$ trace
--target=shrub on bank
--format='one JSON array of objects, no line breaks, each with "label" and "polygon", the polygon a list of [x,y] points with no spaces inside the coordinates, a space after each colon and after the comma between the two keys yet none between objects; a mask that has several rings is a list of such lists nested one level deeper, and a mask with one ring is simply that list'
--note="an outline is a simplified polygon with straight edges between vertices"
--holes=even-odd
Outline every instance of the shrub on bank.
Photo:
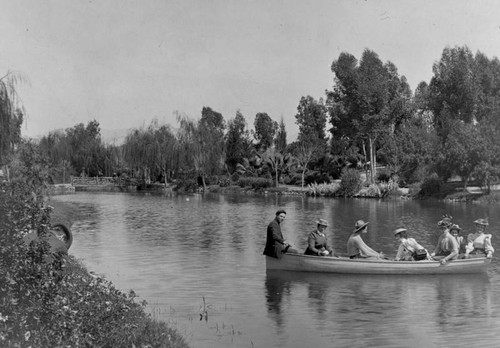
[{"label": "shrub on bank", "polygon": [[343,170],[341,175],[341,179],[340,183],[339,194],[347,197],[351,197],[357,194],[361,190],[362,186],[362,180],[357,170],[352,168],[347,168]]},{"label": "shrub on bank", "polygon": [[182,337],[163,323],[156,322],[144,311],[145,302],[137,303],[133,292],[125,294],[118,290],[109,282],[102,278],[90,275],[85,269],[72,258],[60,254],[50,259],[45,258],[49,252],[47,243],[25,245],[22,236],[30,230],[35,230],[42,234],[46,233],[50,222],[50,210],[37,190],[35,181],[21,180],[14,184],[0,183],[0,266],[0,347],[188,347]]},{"label": "shrub on bank", "polygon": [[435,172],[426,178],[425,178],[421,185],[420,194],[420,195],[425,196],[430,196],[435,195],[439,193],[441,189],[441,181],[437,174]]}]

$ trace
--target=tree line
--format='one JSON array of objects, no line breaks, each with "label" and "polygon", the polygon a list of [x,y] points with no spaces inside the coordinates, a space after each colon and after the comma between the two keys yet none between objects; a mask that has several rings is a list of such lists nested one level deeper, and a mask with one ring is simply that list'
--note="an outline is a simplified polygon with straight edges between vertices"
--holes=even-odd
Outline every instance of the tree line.
[{"label": "tree line", "polygon": [[[345,51],[331,63],[332,88],[325,91],[325,95],[317,99],[309,95],[301,97],[294,117],[300,133],[295,141],[287,144],[287,132],[283,118],[278,123],[265,112],[256,113],[251,130],[245,117],[240,111],[228,119],[208,106],[203,107],[200,119],[194,120],[179,112],[176,113],[177,127],[152,121],[148,126],[131,130],[122,145],[107,145],[101,140],[99,123],[94,120],[85,125],[81,123],[65,130],[51,132],[36,143],[37,150],[46,161],[55,181],[68,181],[69,175],[104,176],[128,176],[148,182],[168,182],[197,177],[201,186],[236,180],[242,177],[262,177],[272,181],[276,187],[281,183],[302,185],[338,179],[348,167],[366,171],[369,182],[392,179],[406,186],[433,176],[445,181],[458,176],[466,186],[472,179],[485,188],[497,181],[500,173],[500,109],[500,64],[497,57],[489,58],[479,51],[473,54],[467,46],[445,47],[439,60],[433,64],[433,75],[429,82],[422,81],[413,92],[406,79],[391,61],[383,62],[376,52],[366,48],[359,59]],[[21,142],[18,131],[24,113],[12,103],[12,79],[1,78],[0,83],[1,122],[0,159],[4,165],[12,146]],[[377,172],[382,165],[385,169]]]}]

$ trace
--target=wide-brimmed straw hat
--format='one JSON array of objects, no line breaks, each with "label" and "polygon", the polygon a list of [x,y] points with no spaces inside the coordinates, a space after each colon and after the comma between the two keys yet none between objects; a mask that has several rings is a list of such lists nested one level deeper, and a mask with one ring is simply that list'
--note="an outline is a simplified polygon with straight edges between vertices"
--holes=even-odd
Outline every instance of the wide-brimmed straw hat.
[{"label": "wide-brimmed straw hat", "polygon": [[477,224],[487,226],[489,225],[488,220],[483,218],[482,218],[475,220],[474,223]]},{"label": "wide-brimmed straw hat", "polygon": [[327,227],[328,226],[328,222],[324,219],[319,219],[315,222],[319,225],[320,225]]},{"label": "wide-brimmed straw hat", "polygon": [[453,224],[449,229],[450,232],[455,230],[456,231],[459,233],[461,229],[458,224]]},{"label": "wide-brimmed straw hat", "polygon": [[399,228],[395,230],[394,233],[395,236],[403,232],[405,232],[408,230],[404,228]]},{"label": "wide-brimmed straw hat", "polygon": [[357,220],[355,224],[355,228],[354,232],[357,232],[365,227],[369,224],[369,222],[365,222],[362,220]]}]

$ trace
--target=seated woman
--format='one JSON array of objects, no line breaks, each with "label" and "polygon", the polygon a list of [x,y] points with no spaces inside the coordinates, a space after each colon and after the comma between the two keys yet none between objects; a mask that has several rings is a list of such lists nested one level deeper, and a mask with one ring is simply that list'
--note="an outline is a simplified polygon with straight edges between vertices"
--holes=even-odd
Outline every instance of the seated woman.
[{"label": "seated woman", "polygon": [[327,221],[323,219],[319,219],[317,222],[317,229],[309,234],[308,241],[308,246],[305,252],[305,255],[309,255],[326,256],[330,255],[333,256],[333,249],[329,246],[327,238],[324,232],[328,225]]},{"label": "seated woman", "polygon": [[492,234],[484,234],[486,228],[489,224],[487,219],[478,219],[474,221],[476,228],[476,232],[468,235],[465,255],[466,258],[473,257],[484,257],[491,258],[494,252],[494,249],[491,244],[491,240]]},{"label": "seated woman", "polygon": [[416,261],[430,259],[427,250],[418,243],[416,241],[414,238],[408,238],[407,229],[403,228],[399,228],[394,231],[395,238],[397,238],[400,242],[395,260],[396,261]]},{"label": "seated woman", "polygon": [[355,229],[350,236],[347,242],[347,250],[349,258],[354,259],[360,258],[367,259],[380,259],[384,258],[383,253],[379,253],[375,251],[367,245],[364,242],[361,236],[362,233],[367,233],[368,231],[367,225],[370,223],[366,222],[366,223],[362,220],[358,220],[355,224]]},{"label": "seated woman", "polygon": [[452,225],[451,221],[451,217],[445,216],[442,220],[438,222],[438,226],[442,232],[438,240],[435,250],[431,253],[431,257],[435,260],[439,260],[441,264],[445,264],[447,261],[457,259],[458,255],[458,248],[459,248],[457,240],[449,233],[449,229]]}]

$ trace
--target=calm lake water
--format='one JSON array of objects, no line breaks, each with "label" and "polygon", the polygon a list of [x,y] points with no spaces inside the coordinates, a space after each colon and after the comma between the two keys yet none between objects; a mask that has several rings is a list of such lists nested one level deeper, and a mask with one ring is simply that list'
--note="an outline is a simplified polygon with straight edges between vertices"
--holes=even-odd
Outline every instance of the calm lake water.
[{"label": "calm lake water", "polygon": [[286,238],[300,250],[305,250],[308,233],[315,228],[315,221],[322,217],[329,221],[328,236],[336,251],[344,254],[347,239],[357,219],[370,221],[369,232],[363,239],[373,248],[393,257],[397,249],[392,232],[397,227],[405,226],[417,241],[432,250],[438,238],[437,222],[444,213],[450,214],[462,228],[463,235],[473,231],[473,220],[488,216],[495,249],[500,256],[500,206],[484,206],[472,204],[398,200],[331,199],[285,196],[170,195],[109,193],[78,193],[73,195],[57,196],[51,199],[74,203],[86,218],[72,225],[74,243],[69,252],[83,261],[89,269],[103,275],[124,291],[133,290],[146,301],[153,316],[169,323],[180,331],[192,347],[472,347],[500,347],[500,261],[495,258],[487,274],[460,276],[356,276],[289,273],[266,273],[263,251],[267,224],[272,220],[277,209],[283,208],[288,212],[282,230]]}]

